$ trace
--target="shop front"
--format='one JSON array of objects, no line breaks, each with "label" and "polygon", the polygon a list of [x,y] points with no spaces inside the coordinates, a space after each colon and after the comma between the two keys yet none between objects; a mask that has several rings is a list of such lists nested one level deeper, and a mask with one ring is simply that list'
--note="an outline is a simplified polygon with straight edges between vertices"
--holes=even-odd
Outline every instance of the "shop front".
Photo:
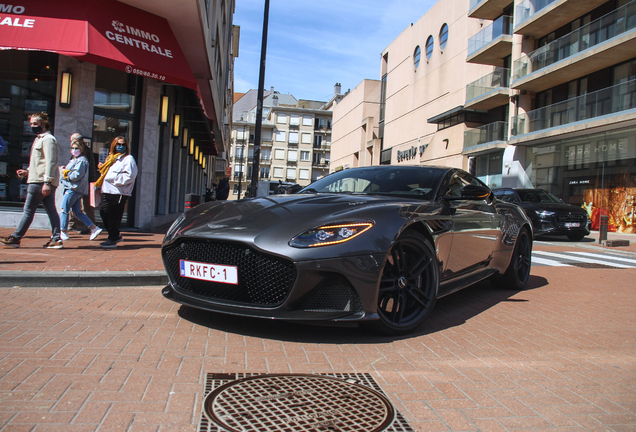
[{"label": "shop front", "polygon": [[[70,135],[79,131],[91,146],[96,162],[103,162],[107,157],[111,141],[121,134],[131,143],[131,151],[139,167],[137,182],[125,215],[124,226],[150,229],[168,223],[184,210],[185,195],[191,193],[204,194],[207,179],[213,179],[215,145],[211,122],[206,116],[198,97],[198,86],[178,43],[165,19],[117,1],[71,0],[60,3],[31,0],[28,5],[5,7],[0,13],[0,134],[8,146],[0,157],[0,217],[2,226],[15,226],[26,196],[26,182],[16,177],[16,171],[27,166],[34,136],[29,126],[29,115],[36,112],[48,112],[52,123],[52,131],[59,143],[59,166],[65,165],[70,158],[69,141]],[[41,214],[31,226],[46,225],[48,219]]]},{"label": "shop front", "polygon": [[523,186],[547,189],[567,203],[583,207],[587,210],[591,220],[593,230],[599,230],[600,215],[608,215],[608,232],[636,233],[636,128],[632,127],[553,142],[549,144],[527,147],[525,169],[528,183]]}]

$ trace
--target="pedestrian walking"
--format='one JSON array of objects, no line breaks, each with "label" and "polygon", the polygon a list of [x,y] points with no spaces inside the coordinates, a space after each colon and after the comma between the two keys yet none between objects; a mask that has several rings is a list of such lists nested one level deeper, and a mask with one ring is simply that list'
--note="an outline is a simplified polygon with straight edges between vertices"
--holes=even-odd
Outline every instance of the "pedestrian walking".
[{"label": "pedestrian walking", "polygon": [[81,205],[81,201],[83,197],[88,195],[89,190],[88,175],[89,163],[85,156],[85,149],[83,140],[77,139],[71,142],[71,147],[70,151],[72,156],[70,160],[63,171],[61,182],[64,188],[64,192],[62,204],[61,227],[61,239],[65,241],[70,239],[67,232],[69,223],[70,212],[72,211],[77,218],[90,229],[90,240],[94,240],[103,230],[95,225],[82,210]]},{"label": "pedestrian walking", "polygon": [[[84,140],[84,137],[79,133],[74,133],[70,138],[71,142],[76,141],[83,141],[85,151],[84,155],[88,161],[88,180],[89,184],[96,181],[99,177],[99,172],[97,169],[94,155],[91,148],[91,144],[90,140]],[[82,210],[94,225],[95,223],[95,211],[94,207],[90,205],[90,195],[85,195],[81,197],[81,204]],[[91,234],[91,230],[84,223],[74,216],[72,211],[70,220],[69,227],[80,232],[82,234]]]},{"label": "pedestrian walking", "polygon": [[100,215],[105,228],[108,232],[108,239],[99,245],[104,248],[115,248],[123,239],[120,233],[120,227],[127,199],[131,196],[138,170],[136,163],[130,152],[130,147],[124,136],[119,136],[112,141],[109,154],[104,163],[97,165],[101,174],[94,186],[101,187],[102,197],[102,203],[100,207]]},{"label": "pedestrian walking", "polygon": [[229,181],[228,177],[224,177],[219,183],[216,189],[216,200],[227,200],[227,199],[229,195]]},{"label": "pedestrian walking", "polygon": [[48,114],[42,112],[30,115],[30,124],[33,132],[36,136],[32,145],[28,170],[20,169],[15,172],[20,180],[27,176],[27,194],[22,217],[14,233],[6,237],[0,239],[0,244],[17,248],[32,222],[38,205],[42,203],[50,221],[52,233],[51,239],[44,244],[43,248],[59,249],[63,248],[63,243],[60,238],[60,220],[55,203],[55,191],[59,183],[58,152],[58,144],[55,138],[50,132],[50,124]]}]

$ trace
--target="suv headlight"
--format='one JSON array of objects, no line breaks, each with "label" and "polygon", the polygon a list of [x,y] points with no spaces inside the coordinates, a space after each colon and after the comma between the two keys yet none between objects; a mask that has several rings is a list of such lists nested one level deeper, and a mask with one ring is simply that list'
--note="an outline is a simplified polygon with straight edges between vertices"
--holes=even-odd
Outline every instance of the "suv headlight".
[{"label": "suv headlight", "polygon": [[536,211],[536,214],[540,217],[538,218],[545,219],[551,218],[557,213],[552,211],[547,211],[543,210],[545,211]]}]

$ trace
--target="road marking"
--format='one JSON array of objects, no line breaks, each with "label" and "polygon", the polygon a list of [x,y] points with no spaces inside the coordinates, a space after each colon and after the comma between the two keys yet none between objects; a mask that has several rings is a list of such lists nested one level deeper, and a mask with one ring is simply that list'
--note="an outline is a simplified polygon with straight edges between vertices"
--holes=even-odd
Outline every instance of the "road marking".
[{"label": "road marking", "polygon": [[[610,254],[603,254],[602,257],[605,258],[613,260],[618,261],[626,262],[636,266],[636,258],[624,258],[626,257]],[[569,253],[587,256],[591,256],[595,257],[599,255],[600,254],[596,254],[588,252],[583,252],[573,251]]]},{"label": "road marking", "polygon": [[551,257],[558,258],[562,262],[566,262],[570,261],[587,263],[594,264],[600,264],[614,267],[623,268],[631,268],[636,267],[636,262],[632,265],[626,265],[618,263],[617,262],[608,260],[606,255],[602,254],[592,254],[594,258],[586,258],[582,256],[571,255],[567,253],[559,253],[543,251],[533,251],[533,257],[538,254],[538,258],[545,257]]},{"label": "road marking", "polygon": [[570,265],[559,261],[548,259],[542,258],[535,256],[535,252],[533,252],[532,261],[532,265],[551,266],[570,266]]}]

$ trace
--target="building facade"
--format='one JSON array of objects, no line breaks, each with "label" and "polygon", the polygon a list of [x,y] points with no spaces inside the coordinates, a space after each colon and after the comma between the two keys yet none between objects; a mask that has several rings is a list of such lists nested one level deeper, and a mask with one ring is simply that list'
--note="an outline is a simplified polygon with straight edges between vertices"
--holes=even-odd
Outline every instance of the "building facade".
[{"label": "building facade", "polygon": [[[538,187],[547,189],[569,203],[586,207],[596,230],[600,214],[609,214],[610,230],[636,233],[636,52],[633,48],[636,36],[636,0],[440,0],[420,20],[408,27],[382,53],[378,120],[377,127],[381,150],[380,163],[450,165],[470,170],[491,187]],[[346,97],[334,110],[334,125],[347,118]],[[334,154],[353,159],[360,146],[358,142],[354,147],[333,150]],[[334,126],[334,143],[341,142],[340,128]],[[362,116],[345,122],[362,122]],[[341,165],[333,163],[330,170],[338,169]]]},{"label": "building facade", "polygon": [[[0,13],[0,133],[9,146],[0,159],[0,222],[4,226],[15,226],[20,218],[27,184],[16,177],[15,171],[28,164],[33,135],[27,126],[29,113],[48,112],[60,148],[58,164],[64,166],[70,158],[70,135],[79,131],[90,144],[97,163],[106,159],[111,140],[120,134],[127,138],[139,168],[139,172],[133,194],[127,205],[124,221],[126,227],[149,229],[168,224],[184,211],[187,195],[202,195],[217,175],[216,171],[225,172],[223,156],[230,142],[233,86],[233,62],[238,53],[239,30],[232,25],[234,1],[196,1],[180,4],[177,11],[174,3],[167,0],[102,0],[67,0],[60,2],[30,0],[23,6],[6,6]],[[38,213],[32,227],[47,227],[48,217]]]},{"label": "building facade", "polygon": [[[274,190],[279,182],[296,184],[305,186],[327,174],[331,155],[332,107],[343,97],[340,92],[340,84],[335,84],[333,97],[327,102],[299,100],[292,96],[279,93],[272,88],[264,93],[260,156],[259,163],[259,181],[268,181]],[[235,103],[234,110],[234,119],[232,125],[232,146],[230,158],[230,199],[244,198],[252,178],[255,135],[257,94],[256,90],[250,90]]]}]

